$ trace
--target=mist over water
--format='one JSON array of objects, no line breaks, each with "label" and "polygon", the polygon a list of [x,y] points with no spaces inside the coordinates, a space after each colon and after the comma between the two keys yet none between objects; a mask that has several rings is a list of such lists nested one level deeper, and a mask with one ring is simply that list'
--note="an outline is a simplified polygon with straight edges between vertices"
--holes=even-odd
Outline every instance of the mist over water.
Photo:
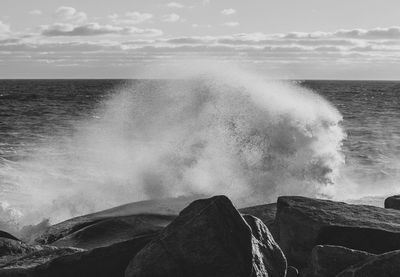
[{"label": "mist over water", "polygon": [[50,218],[52,222],[130,202],[147,199],[188,195],[204,195],[227,194],[239,207],[275,201],[278,195],[301,195],[334,198],[338,196],[337,181],[345,161],[341,148],[345,134],[340,124],[342,117],[338,110],[320,96],[293,83],[272,81],[250,73],[231,68],[224,70],[205,70],[187,73],[180,81],[142,81],[121,87],[118,92],[103,101],[92,117],[74,123],[75,132],[70,135],[46,141],[24,158],[15,162],[5,161],[0,168],[0,174],[5,181],[14,185],[5,202],[1,200],[0,214],[23,224],[37,223],[43,218]]}]

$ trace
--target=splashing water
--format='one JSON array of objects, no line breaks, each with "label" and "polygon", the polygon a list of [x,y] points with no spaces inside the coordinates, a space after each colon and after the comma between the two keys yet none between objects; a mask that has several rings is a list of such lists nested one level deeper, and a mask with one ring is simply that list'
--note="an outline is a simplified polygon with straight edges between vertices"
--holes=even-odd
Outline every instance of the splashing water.
[{"label": "splashing water", "polygon": [[323,98],[294,84],[272,81],[238,70],[231,70],[225,73],[192,74],[179,81],[142,81],[130,87],[126,87],[106,101],[95,118],[79,123],[75,134],[60,141],[50,142],[22,161],[1,167],[1,174],[9,182],[17,185],[15,189],[21,194],[9,204],[18,210],[18,219],[25,224],[38,222],[41,218],[51,218],[53,223],[67,218],[129,202],[147,199],[197,194],[205,195],[226,194],[239,206],[258,204],[274,201],[278,195],[289,194],[330,197],[335,196],[335,181],[343,161],[340,149],[344,134],[339,124],[342,119],[340,113]]}]

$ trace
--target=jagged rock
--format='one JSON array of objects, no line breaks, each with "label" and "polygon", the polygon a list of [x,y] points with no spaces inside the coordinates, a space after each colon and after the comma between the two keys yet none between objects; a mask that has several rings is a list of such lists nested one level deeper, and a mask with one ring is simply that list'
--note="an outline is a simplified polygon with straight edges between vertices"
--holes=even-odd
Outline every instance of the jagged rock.
[{"label": "jagged rock", "polygon": [[369,258],[363,262],[351,266],[339,274],[338,273],[337,277],[396,277],[400,276],[400,250],[396,250],[379,255]]},{"label": "jagged rock", "polygon": [[290,197],[278,197],[276,223],[279,230],[279,243],[287,258],[289,263],[300,269],[306,266],[309,261],[312,248],[316,245],[321,244],[337,245],[368,252],[378,254],[398,249],[400,249],[400,211],[395,210],[363,205],[352,205],[344,203],[296,196]]},{"label": "jagged rock", "polygon": [[367,252],[350,249],[345,247],[328,245],[318,245],[313,248],[311,256],[311,265],[313,277],[335,277],[339,273],[350,266],[358,263],[364,261],[369,258],[375,256],[375,255]]},{"label": "jagged rock", "polygon": [[[47,251],[38,251],[12,261],[0,267],[0,276],[19,277],[107,277],[122,277],[127,266],[132,257],[154,238],[155,234],[140,237],[105,247],[101,247],[86,251],[82,249],[66,248],[61,248],[46,246]],[[53,249],[51,252],[49,248]]]},{"label": "jagged rock", "polygon": [[127,277],[164,276],[207,276],[211,277],[246,276],[268,276],[272,277],[285,276],[286,270],[286,260],[282,252],[273,239],[267,228],[260,220],[250,216],[242,217],[232,204],[229,199],[224,196],[217,196],[212,198],[195,201],[182,211],[176,219],[169,225],[151,242],[134,257],[127,268],[125,275]]},{"label": "jagged rock", "polygon": [[68,246],[89,249],[106,246],[136,237],[136,236],[160,230],[170,223],[178,214],[180,210],[192,201],[194,197],[179,197],[174,198],[136,202],[120,206],[99,212],[78,217],[50,226],[39,236],[34,239],[34,243],[61,246]]},{"label": "jagged rock", "polygon": [[279,239],[278,232],[277,234],[277,229],[274,223],[276,215],[277,205],[276,203],[272,203],[270,204],[260,205],[254,206],[238,209],[240,213],[244,214],[248,214],[256,217],[262,220],[262,222],[266,225],[276,241]]},{"label": "jagged rock", "polygon": [[390,197],[389,197],[385,199],[384,203],[384,207],[387,208],[393,209],[400,210],[400,195],[395,195]]}]

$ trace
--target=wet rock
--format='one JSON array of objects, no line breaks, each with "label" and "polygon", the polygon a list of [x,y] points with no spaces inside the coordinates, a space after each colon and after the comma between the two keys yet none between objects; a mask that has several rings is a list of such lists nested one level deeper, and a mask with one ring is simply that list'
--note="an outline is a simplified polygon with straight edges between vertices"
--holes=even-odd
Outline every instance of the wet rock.
[{"label": "wet rock", "polygon": [[0,267],[0,276],[21,277],[25,276],[34,277],[105,277],[113,276],[118,277],[122,277],[127,266],[132,257],[154,238],[155,234],[140,237],[105,247],[101,247],[90,250],[77,249],[73,248],[62,248],[47,246],[45,251],[38,251],[17,259],[11,261]]},{"label": "wet rock", "polygon": [[133,276],[138,277],[150,276],[154,277],[161,276],[165,277],[172,276],[207,276],[211,277],[246,276],[284,276],[286,271],[286,261],[282,252],[265,225],[258,219],[248,215],[243,218],[234,207],[228,198],[220,196],[195,201],[182,211],[176,219],[161,232],[159,236],[151,242],[134,257],[127,268],[125,277]]},{"label": "wet rock", "polygon": [[339,273],[350,266],[358,263],[364,261],[369,258],[376,255],[362,251],[355,250],[339,246],[325,245],[318,245],[313,248],[311,256],[311,260],[312,276],[317,277],[335,277]]},{"label": "wet rock", "polygon": [[148,233],[160,230],[170,223],[178,214],[180,210],[192,201],[193,197],[181,197],[165,199],[144,201],[127,204],[99,212],[78,217],[50,226],[42,233],[34,239],[34,242],[39,244],[76,247],[88,249],[110,245]]},{"label": "wet rock", "polygon": [[4,238],[14,240],[19,240],[19,239],[12,235],[7,232],[0,230],[0,238]]},{"label": "wet rock", "polygon": [[396,277],[400,276],[400,250],[396,250],[379,255],[369,258],[363,262],[351,266],[339,274],[338,273],[337,277]]},{"label": "wet rock", "polygon": [[393,209],[400,210],[400,195],[395,195],[390,197],[389,197],[385,199],[384,203],[384,207],[387,208]]},{"label": "wet rock", "polygon": [[337,245],[368,252],[378,254],[398,249],[400,249],[400,211],[395,210],[363,205],[352,205],[344,203],[296,196],[290,197],[278,197],[276,222],[279,232],[279,243],[289,262],[300,269],[306,266],[309,261],[312,248],[319,244]]},{"label": "wet rock", "polygon": [[256,217],[260,219],[266,225],[276,241],[279,239],[278,232],[277,234],[277,229],[274,223],[276,215],[277,205],[276,203],[272,203],[270,204],[260,205],[248,207],[240,209],[239,210],[240,213],[244,214],[248,214]]}]

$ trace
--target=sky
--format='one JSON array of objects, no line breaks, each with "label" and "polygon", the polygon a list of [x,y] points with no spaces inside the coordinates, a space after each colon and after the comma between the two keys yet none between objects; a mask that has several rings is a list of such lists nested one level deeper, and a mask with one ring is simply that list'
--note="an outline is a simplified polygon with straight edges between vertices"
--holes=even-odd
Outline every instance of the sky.
[{"label": "sky", "polygon": [[[0,0],[0,78],[168,78],[174,74],[167,74],[169,68],[197,60],[239,65],[272,77],[296,79],[379,79],[400,80],[400,1],[396,0],[234,0],[107,0]],[[162,68],[165,70],[150,70],[153,68]]]}]

